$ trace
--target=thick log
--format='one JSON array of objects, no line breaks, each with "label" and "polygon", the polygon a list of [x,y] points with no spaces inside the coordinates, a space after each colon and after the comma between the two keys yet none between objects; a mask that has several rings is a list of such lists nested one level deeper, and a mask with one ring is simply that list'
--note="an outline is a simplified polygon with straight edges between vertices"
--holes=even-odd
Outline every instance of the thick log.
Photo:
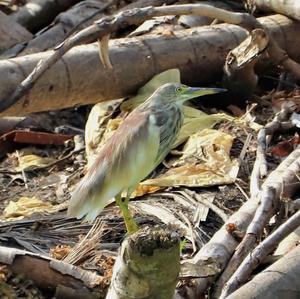
[{"label": "thick log", "polygon": [[[247,31],[235,25],[222,24],[211,27],[206,27],[176,32],[174,35],[151,35],[144,37],[116,40],[110,41],[110,59],[114,67],[113,69],[105,69],[100,62],[97,44],[80,46],[71,50],[58,62],[40,78],[27,96],[15,105],[0,115],[21,115],[33,112],[64,108],[82,104],[89,104],[118,98],[130,95],[147,82],[154,75],[170,68],[180,68],[182,81],[192,86],[199,85],[216,79],[221,73],[227,53],[245,39]],[[50,52],[35,54],[9,60],[0,61],[0,71],[2,75],[0,79],[0,102],[11,94],[18,85],[33,69],[41,58],[49,57]],[[288,53],[289,57],[300,60],[300,52],[297,46],[300,42],[300,37],[298,33],[300,29],[300,24],[294,22],[283,16],[277,15],[258,19],[267,27],[278,42]]]},{"label": "thick log", "polygon": [[[50,49],[63,41],[70,32],[75,29],[77,30],[82,29],[80,24],[84,23],[86,27],[95,21],[95,18],[98,18],[103,15],[103,11],[109,4],[105,3],[105,0],[102,1],[88,0],[71,7],[69,10],[58,15],[52,23],[52,24],[47,27],[47,29],[38,34],[31,40],[23,46],[19,44],[5,52],[4,55],[5,58],[9,58],[19,56],[40,52]],[[84,22],[85,18],[88,21]]]},{"label": "thick log", "polygon": [[[103,293],[99,286],[103,278],[92,272],[87,271],[67,263],[44,256],[19,249],[0,246],[0,260],[1,264],[5,264],[13,273],[23,275],[27,278],[35,282],[38,287],[56,292],[55,298],[67,298],[66,294],[73,293],[72,299],[86,298],[89,299],[103,298]],[[65,294],[62,296],[57,296],[59,294]]]},{"label": "thick log", "polygon": [[241,298],[246,299],[278,299],[283,298],[296,299],[300,297],[300,282],[299,278],[300,272],[300,246],[297,246],[295,249],[262,272],[254,277],[252,280],[227,297],[227,299],[237,299]]},{"label": "thick log", "polygon": [[30,40],[32,38],[32,34],[20,25],[14,21],[8,16],[2,12],[0,10],[0,52],[7,49],[16,44],[19,43]]},{"label": "thick log", "polygon": [[[58,15],[55,19],[52,24],[47,27],[47,29],[38,34],[24,46],[19,44],[4,53],[5,58],[9,58],[31,54],[48,50],[62,42],[68,36],[75,32],[87,27],[97,20],[104,16],[104,12],[106,8],[113,4],[113,0],[108,1],[106,0],[86,0],[75,5],[68,10]],[[147,0],[147,3],[143,0],[139,0],[122,8],[122,10],[131,8],[134,3],[136,7],[153,6],[158,6],[176,1],[174,0],[170,1],[162,0]]]},{"label": "thick log", "polygon": [[278,13],[291,17],[297,20],[300,20],[300,1],[290,0],[254,0],[253,3],[257,8],[268,11],[272,11]]},{"label": "thick log", "polygon": [[80,1],[81,0],[32,0],[22,7],[16,12],[11,15],[12,19],[26,28],[31,32],[35,32],[40,29],[49,24],[55,17],[58,13],[64,10]]}]

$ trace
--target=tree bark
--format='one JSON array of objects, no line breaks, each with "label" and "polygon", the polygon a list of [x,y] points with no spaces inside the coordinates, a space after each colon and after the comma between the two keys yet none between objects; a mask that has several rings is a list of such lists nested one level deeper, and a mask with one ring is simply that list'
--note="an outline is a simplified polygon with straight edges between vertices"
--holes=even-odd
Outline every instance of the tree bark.
[{"label": "tree bark", "polygon": [[[110,59],[114,65],[114,69],[105,69],[99,59],[98,47],[94,44],[76,47],[69,52],[40,78],[26,97],[0,115],[11,115],[16,116],[34,112],[65,108],[81,104],[90,104],[127,96],[133,93],[156,74],[171,68],[179,68],[181,72],[182,82],[193,86],[202,84],[216,79],[221,73],[227,53],[241,42],[246,37],[247,31],[235,25],[222,24],[214,27],[206,27],[176,32],[175,36],[149,36],[129,39],[111,40],[110,45]],[[0,61],[0,87],[0,102],[10,95],[18,85],[32,70],[41,58],[49,57],[50,52],[35,54],[13,59]],[[295,59],[300,59],[300,52],[297,46],[300,42],[300,37],[297,33],[300,29],[300,24],[293,22],[284,16],[277,15],[259,19],[270,31],[282,47],[287,49],[289,55]]]}]

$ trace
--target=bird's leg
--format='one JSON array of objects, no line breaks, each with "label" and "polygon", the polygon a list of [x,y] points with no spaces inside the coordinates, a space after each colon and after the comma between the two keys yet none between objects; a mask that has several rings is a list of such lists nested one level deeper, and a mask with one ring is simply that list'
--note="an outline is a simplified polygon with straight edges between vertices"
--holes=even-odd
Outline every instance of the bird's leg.
[{"label": "bird's leg", "polygon": [[124,203],[121,198],[121,194],[117,194],[119,195],[115,196],[115,200],[117,204],[120,208],[124,219],[128,234],[131,234],[137,231],[138,229],[138,227],[131,214],[128,208],[128,203],[130,198],[130,194],[127,193],[126,200],[125,198]]}]

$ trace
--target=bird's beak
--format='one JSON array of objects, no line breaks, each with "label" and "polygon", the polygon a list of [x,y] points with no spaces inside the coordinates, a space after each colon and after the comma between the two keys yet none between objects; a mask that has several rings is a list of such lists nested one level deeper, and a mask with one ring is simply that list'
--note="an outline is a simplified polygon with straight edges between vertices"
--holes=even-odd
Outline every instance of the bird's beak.
[{"label": "bird's beak", "polygon": [[188,89],[188,93],[193,97],[201,96],[205,95],[218,93],[222,92],[226,92],[227,90],[228,89],[216,88],[203,88],[191,87]]}]

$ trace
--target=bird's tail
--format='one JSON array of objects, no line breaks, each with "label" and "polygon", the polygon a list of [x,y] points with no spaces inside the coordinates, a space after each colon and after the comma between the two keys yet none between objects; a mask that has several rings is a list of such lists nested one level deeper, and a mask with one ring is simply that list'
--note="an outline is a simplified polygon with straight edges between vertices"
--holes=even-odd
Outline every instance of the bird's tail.
[{"label": "bird's tail", "polygon": [[95,174],[94,176],[85,176],[81,181],[72,194],[67,212],[68,216],[76,217],[77,218],[81,218],[85,216],[85,220],[89,221],[93,221],[101,211],[109,202],[110,198],[106,198],[101,194],[102,178],[100,177],[97,178]]}]

